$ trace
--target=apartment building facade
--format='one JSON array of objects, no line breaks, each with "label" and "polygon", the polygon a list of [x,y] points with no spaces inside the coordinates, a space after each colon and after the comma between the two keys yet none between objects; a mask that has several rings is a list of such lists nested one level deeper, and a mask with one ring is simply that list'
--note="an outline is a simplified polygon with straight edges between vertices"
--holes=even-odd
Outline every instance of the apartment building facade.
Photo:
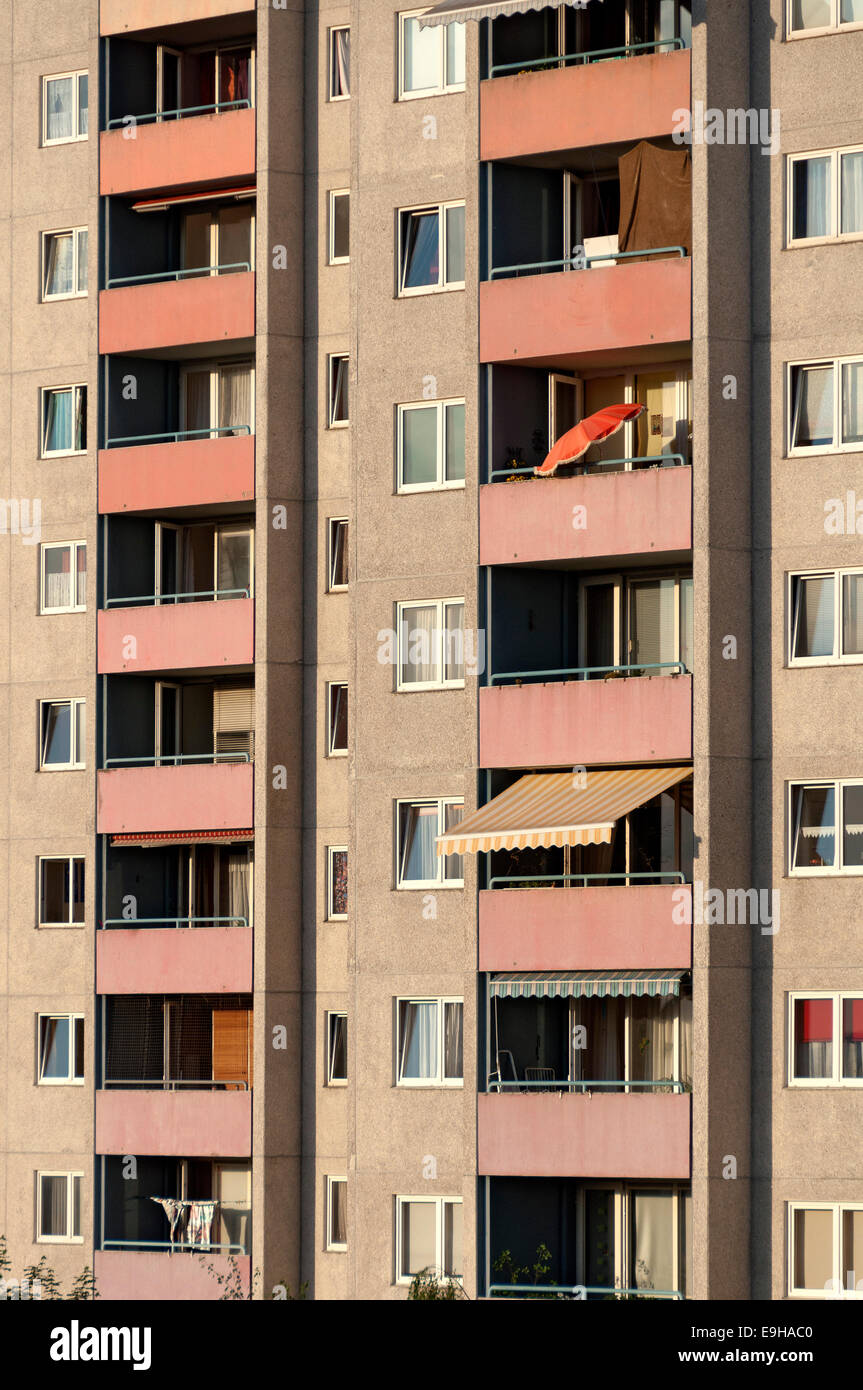
[{"label": "apartment building facade", "polygon": [[[863,1237],[859,1102],[863,974],[854,916],[858,787],[849,667],[858,662],[855,467],[861,463],[859,269],[863,184],[858,90],[863,14],[855,0],[772,0],[762,5],[605,0],[527,10],[518,0],[400,10],[393,0],[311,6],[232,0],[59,0],[51,29],[14,3],[9,48],[4,600],[4,1019],[0,1224],[15,1266],[47,1259],[66,1282],[91,1264],[102,1298],[218,1299],[225,1277],[256,1298],[306,1282],[315,1299],[400,1299],[427,1267],[483,1298],[524,1282],[595,1297],[820,1298],[844,1284]],[[612,407],[625,422],[566,446],[570,430]]]}]

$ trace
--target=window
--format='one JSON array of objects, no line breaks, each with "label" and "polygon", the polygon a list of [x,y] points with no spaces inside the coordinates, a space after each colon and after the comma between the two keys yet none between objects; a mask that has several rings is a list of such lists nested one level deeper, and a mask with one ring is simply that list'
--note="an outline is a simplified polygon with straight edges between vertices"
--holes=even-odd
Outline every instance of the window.
[{"label": "window", "polygon": [[233,437],[254,432],[255,404],[255,375],[253,366],[248,363],[209,364],[201,363],[181,371],[181,432],[192,435],[212,437]]},{"label": "window", "polygon": [[462,1199],[453,1197],[400,1197],[396,1198],[396,1283],[409,1284],[416,1275],[426,1270],[432,1271],[440,1277],[458,1279],[462,1273]]},{"label": "window", "polygon": [[155,528],[155,591],[157,604],[191,602],[198,598],[207,597],[222,601],[252,596],[254,581],[254,532],[251,526],[242,524],[219,525],[195,522],[182,526],[175,522],[157,522]]},{"label": "window", "polygon": [[327,687],[327,741],[329,757],[346,755],[348,751],[348,687],[346,683],[329,683]]},{"label": "window", "polygon": [[863,146],[787,157],[788,209],[788,245],[835,238],[859,237],[863,234]]},{"label": "window", "polygon": [[790,407],[789,454],[810,454],[850,450],[859,451],[863,442],[863,357],[789,365],[788,399]]},{"label": "window", "polygon": [[691,575],[673,573],[660,577],[643,574],[639,576],[604,575],[582,581],[579,588],[579,665],[592,673],[590,678],[605,679],[610,668],[625,667],[628,676],[669,676],[676,674],[675,663],[681,663],[691,673],[693,660],[693,583]]},{"label": "window", "polygon": [[863,0],[788,0],[788,10],[787,31],[789,37],[796,37],[816,33],[822,33],[863,23]]},{"label": "window", "polygon": [[349,358],[347,354],[336,354],[328,356],[328,428],[345,428],[349,422],[349,384],[348,380],[349,366]]},{"label": "window", "polygon": [[465,90],[465,23],[457,23],[421,28],[417,19],[425,10],[399,15],[399,98],[403,100]]},{"label": "window", "polygon": [[83,1173],[36,1172],[37,1196],[36,1200],[37,1214],[36,1225],[38,1243],[73,1243],[82,1241],[81,1200]]},{"label": "window", "polygon": [[398,491],[402,493],[465,486],[465,405],[463,399],[398,406]]},{"label": "window", "polygon": [[80,71],[42,78],[42,145],[65,143],[86,139],[88,134],[88,75],[86,71]]},{"label": "window", "polygon": [[789,1046],[788,1079],[791,1086],[863,1086],[863,994],[818,991],[806,994],[789,993]]},{"label": "window", "polygon": [[84,227],[42,234],[42,301],[86,296],[88,285],[88,229]]},{"label": "window", "polygon": [[399,294],[404,296],[465,287],[465,204],[460,202],[399,211]]},{"label": "window", "polygon": [[43,857],[39,859],[39,926],[68,926],[84,923],[85,885],[85,861],[83,857]]},{"label": "window", "polygon": [[442,1086],[463,1085],[463,1001],[459,999],[397,999],[397,1081],[400,1086]]},{"label": "window", "polygon": [[84,1016],[75,1014],[46,1015],[40,1014],[38,1018],[39,1084],[82,1084],[84,1077]]},{"label": "window", "polygon": [[41,770],[83,768],[85,752],[85,718],[86,702],[82,698],[62,701],[43,701],[40,705],[40,766]]},{"label": "window", "polygon": [[348,99],[350,95],[350,27],[339,27],[330,29],[329,34],[329,101]]},{"label": "window", "polygon": [[328,263],[332,265],[349,262],[350,200],[349,190],[332,190],[329,195]]},{"label": "window", "polygon": [[863,1270],[863,1203],[788,1203],[789,1267],[789,1294],[811,1297],[863,1297],[863,1283],[859,1271]]},{"label": "window", "polygon": [[348,556],[348,520],[344,518],[329,518],[328,525],[328,592],[346,589],[349,581]]},{"label": "window", "polygon": [[343,1251],[347,1250],[346,1216],[347,1179],[343,1177],[327,1177],[326,1206],[326,1220],[327,1238],[326,1247],[328,1251]]},{"label": "window", "polygon": [[397,687],[398,691],[411,691],[463,687],[465,674],[464,629],[464,599],[402,602],[397,605],[398,654]]},{"label": "window", "polygon": [[327,848],[327,920],[340,920],[347,918],[348,864],[348,847],[332,847]]},{"label": "window", "polygon": [[863,570],[839,570],[789,575],[788,611],[789,619],[789,665],[821,665],[837,663],[860,663],[863,659]]},{"label": "window", "polygon": [[331,1086],[346,1084],[348,1079],[347,1066],[347,1051],[348,1041],[347,1034],[348,1022],[346,1013],[338,1012],[328,1012],[327,1017],[327,1084]]},{"label": "window", "polygon": [[463,887],[463,857],[459,855],[439,856],[436,851],[436,838],[450,830],[462,820],[464,812],[463,799],[444,799],[411,802],[401,801],[396,803],[397,827],[397,887],[411,889],[431,887]]},{"label": "window", "polygon": [[48,543],[40,545],[40,610],[42,614],[84,611],[86,607],[86,543],[82,541],[65,543]]},{"label": "window", "polygon": [[42,457],[86,452],[86,419],[87,389],[85,385],[74,385],[63,387],[42,389],[42,432],[41,453]]},{"label": "window", "polygon": [[189,212],[183,217],[182,250],[183,279],[218,274],[240,273],[254,268],[255,223],[254,207],[244,202],[233,202],[214,208]]},{"label": "window", "polygon": [[834,874],[840,873],[863,874],[863,781],[842,781],[838,780],[806,784],[789,784],[790,872],[795,875]]}]

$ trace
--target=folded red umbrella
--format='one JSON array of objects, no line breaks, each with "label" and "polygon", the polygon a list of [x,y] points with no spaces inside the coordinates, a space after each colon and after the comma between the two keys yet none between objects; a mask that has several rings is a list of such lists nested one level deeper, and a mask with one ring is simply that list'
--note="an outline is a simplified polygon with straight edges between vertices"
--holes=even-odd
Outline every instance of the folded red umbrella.
[{"label": "folded red umbrella", "polygon": [[575,461],[581,457],[593,443],[601,442],[615,434],[625,423],[638,417],[646,407],[642,404],[613,404],[605,407],[583,420],[563,435],[555,444],[541,465],[533,469],[537,476],[548,476],[554,473],[558,466]]}]

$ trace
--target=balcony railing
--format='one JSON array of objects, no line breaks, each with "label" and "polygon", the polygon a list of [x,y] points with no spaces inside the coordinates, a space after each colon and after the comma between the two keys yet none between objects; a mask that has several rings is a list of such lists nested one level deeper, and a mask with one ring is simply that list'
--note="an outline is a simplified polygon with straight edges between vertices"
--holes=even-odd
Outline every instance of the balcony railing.
[{"label": "balcony railing", "polygon": [[604,885],[614,882],[629,886],[630,881],[657,881],[684,884],[691,882],[681,870],[651,871],[582,874],[574,873],[515,876],[494,876],[489,879],[488,887],[492,889],[517,885],[529,887],[540,887],[548,884],[553,887],[562,886],[577,886],[586,887],[591,882],[599,882]]},{"label": "balcony railing", "polygon": [[179,281],[188,278],[202,278],[235,272],[249,272],[253,269],[249,261],[203,266],[170,271],[158,272],[145,275],[126,277],[112,277],[107,280],[107,288],[111,289],[118,286],[130,286],[169,280]]},{"label": "balcony railing", "polygon": [[139,1078],[127,1079],[117,1078],[103,1079],[100,1089],[133,1089],[137,1088],[149,1091],[174,1091],[184,1087],[196,1090],[212,1091],[224,1088],[234,1091],[247,1091],[251,1089],[250,1083],[245,1078],[193,1079],[179,1079],[159,1077],[144,1079]]},{"label": "balcony railing", "polygon": [[232,926],[249,927],[249,919],[244,916],[192,917],[184,916],[170,917],[172,916],[161,917],[106,919],[99,924],[101,928],[115,928],[134,930],[142,926],[175,927],[173,928],[207,926]]},{"label": "balcony railing", "polygon": [[163,442],[176,443],[182,440],[197,439],[210,439],[226,436],[244,436],[253,433],[249,425],[229,425],[191,430],[181,430],[131,436],[113,437],[106,439],[106,448]]},{"label": "balcony railing", "polygon": [[604,1296],[610,1299],[635,1298],[666,1298],[683,1301],[684,1295],[680,1290],[665,1290],[576,1285],[572,1286],[542,1285],[489,1284],[489,1297],[525,1297],[571,1299],[584,1300],[587,1295]]},{"label": "balcony railing", "polygon": [[[636,469],[636,465],[659,467],[674,466],[686,466],[687,460],[684,455],[677,453],[646,456],[631,456],[613,459],[602,459],[592,463],[577,463],[578,473],[595,475],[601,472],[642,471]],[[537,477],[534,466],[497,469],[490,471],[489,476],[490,483],[501,477]]]},{"label": "balcony railing", "polygon": [[193,591],[173,593],[165,593],[106,599],[104,606],[108,607],[130,605],[171,604],[183,601],[210,600],[217,600],[231,598],[242,598],[247,599],[251,596],[249,588],[235,588],[233,589],[218,589],[206,591]]},{"label": "balcony railing", "polygon": [[589,268],[592,264],[604,261],[618,262],[620,260],[668,255],[686,259],[687,253],[684,247],[678,245],[622,252],[618,251],[599,255],[589,255],[582,254],[554,260],[523,263],[507,266],[490,268],[488,279],[491,280],[498,276],[511,275],[517,276],[523,272],[534,274],[539,271],[556,270],[574,267],[578,269]]},{"label": "balcony railing", "polygon": [[611,673],[623,673],[629,676],[660,670],[669,670],[676,674],[683,675],[690,674],[682,661],[673,662],[639,663],[626,665],[566,668],[548,670],[507,672],[490,674],[489,684],[512,680],[517,682],[538,681],[545,681],[549,678],[568,680],[586,680],[597,675],[607,675]]},{"label": "balcony railing", "polygon": [[252,107],[249,97],[228,102],[220,102],[197,106],[177,108],[138,115],[129,114],[109,120],[106,129],[111,129],[129,126],[130,121],[136,125],[145,123],[176,119],[204,114],[212,114],[227,110],[248,109]]},{"label": "balcony railing", "polygon": [[250,763],[252,759],[250,753],[239,751],[231,751],[222,753],[180,754],[164,754],[141,757],[124,757],[108,758],[104,760],[103,767],[151,766],[156,767],[167,765],[175,766],[183,763],[212,764],[222,761]]},{"label": "balcony railing", "polygon": [[489,71],[489,77],[493,78],[504,73],[518,73],[530,70],[552,69],[571,64],[575,65],[607,60],[625,58],[641,53],[681,50],[685,49],[686,45],[681,37],[626,45],[621,47],[585,51],[504,64],[493,64]]},{"label": "balcony railing", "polygon": [[247,1255],[249,1251],[245,1244],[191,1243],[181,1238],[175,1241],[147,1241],[102,1239],[96,1250],[109,1250],[113,1249],[167,1251],[174,1253],[221,1253]]},{"label": "balcony railing", "polygon": [[517,1080],[493,1080],[489,1078],[487,1085],[487,1093],[522,1092],[533,1090],[544,1092],[569,1092],[582,1093],[597,1089],[618,1089],[625,1092],[638,1089],[653,1090],[661,1089],[670,1090],[676,1094],[685,1092],[686,1087],[682,1081],[669,1079],[639,1080],[614,1079],[608,1080],[563,1079]]}]

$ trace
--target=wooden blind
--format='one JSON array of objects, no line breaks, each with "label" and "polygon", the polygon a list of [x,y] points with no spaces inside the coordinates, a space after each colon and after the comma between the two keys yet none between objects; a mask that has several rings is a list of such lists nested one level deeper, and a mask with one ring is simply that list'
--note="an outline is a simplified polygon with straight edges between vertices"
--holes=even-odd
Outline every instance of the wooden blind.
[{"label": "wooden blind", "polygon": [[241,1082],[251,1085],[252,1025],[252,1010],[225,1010],[213,1010],[213,1079],[238,1083],[226,1086],[228,1090],[242,1089]]}]

